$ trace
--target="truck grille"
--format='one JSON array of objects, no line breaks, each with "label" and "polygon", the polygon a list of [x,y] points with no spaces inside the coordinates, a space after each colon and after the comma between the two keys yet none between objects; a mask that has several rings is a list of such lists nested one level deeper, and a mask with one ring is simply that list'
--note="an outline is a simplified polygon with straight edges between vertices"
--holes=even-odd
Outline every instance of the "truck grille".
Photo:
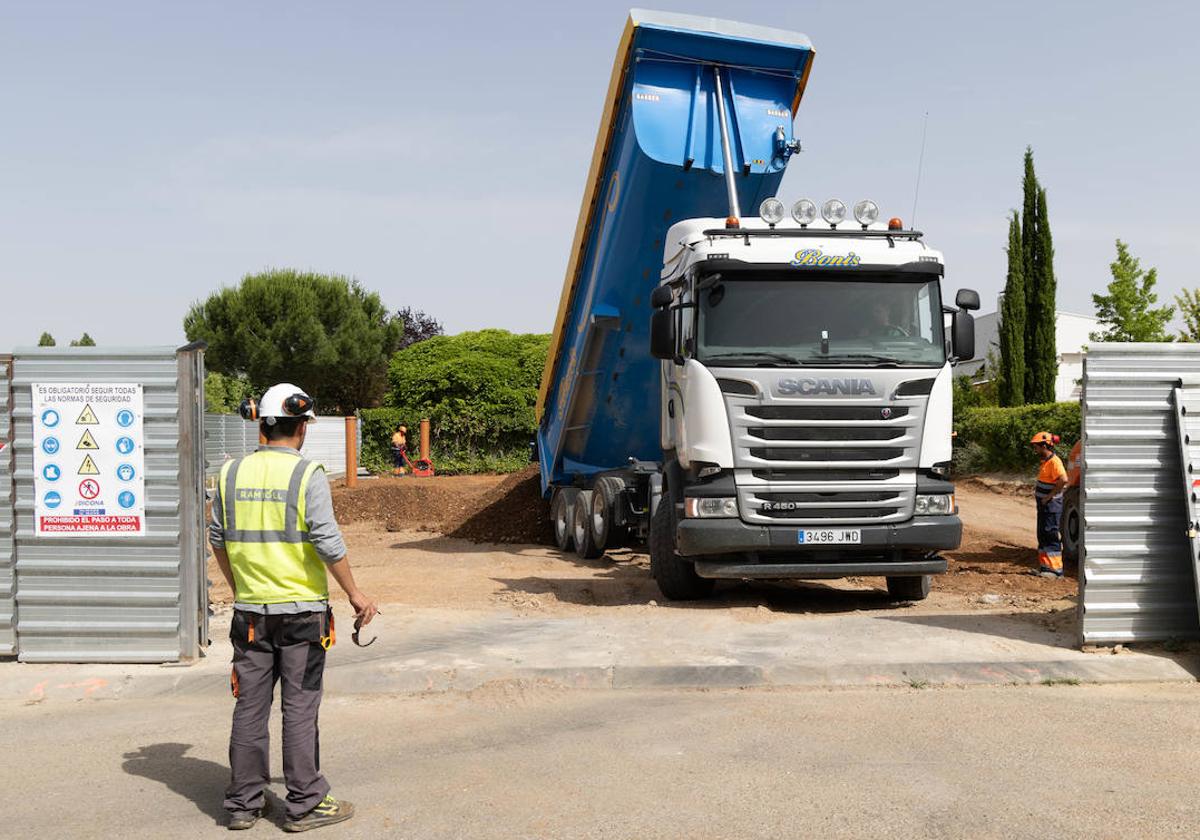
[{"label": "truck grille", "polygon": [[764,387],[757,396],[725,394],[731,426],[740,514],[745,522],[764,524],[879,524],[905,521],[913,515],[915,498],[915,469],[918,463],[927,396],[891,400],[882,395],[876,399],[845,400],[780,398]]}]

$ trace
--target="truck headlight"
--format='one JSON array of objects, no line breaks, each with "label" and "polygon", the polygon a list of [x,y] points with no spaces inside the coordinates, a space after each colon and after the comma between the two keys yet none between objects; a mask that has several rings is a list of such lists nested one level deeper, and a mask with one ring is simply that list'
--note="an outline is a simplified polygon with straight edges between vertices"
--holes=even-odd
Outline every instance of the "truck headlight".
[{"label": "truck headlight", "polygon": [[692,518],[738,517],[738,508],[736,498],[728,497],[686,497],[685,502],[685,517]]},{"label": "truck headlight", "polygon": [[935,495],[917,495],[915,502],[915,511],[917,515],[948,515],[954,513],[954,494],[937,494]]}]

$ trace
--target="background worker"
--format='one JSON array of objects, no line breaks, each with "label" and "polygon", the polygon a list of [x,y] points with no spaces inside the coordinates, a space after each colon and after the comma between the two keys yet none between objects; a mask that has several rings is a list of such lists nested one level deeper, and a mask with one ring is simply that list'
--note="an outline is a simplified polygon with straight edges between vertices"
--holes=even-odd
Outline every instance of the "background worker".
[{"label": "background worker", "polygon": [[391,438],[391,451],[393,459],[393,475],[405,475],[407,428],[403,425],[398,425]]},{"label": "background worker", "polygon": [[1035,487],[1035,499],[1037,507],[1037,529],[1039,572],[1044,577],[1062,577],[1063,569],[1060,521],[1063,508],[1063,492],[1067,482],[1067,473],[1061,460],[1053,448],[1060,438],[1044,431],[1035,434],[1030,442],[1041,460]]},{"label": "background worker", "polygon": [[326,568],[346,593],[355,612],[357,626],[370,622],[377,612],[374,603],[356,586],[333,510],[329,484],[321,466],[300,456],[308,420],[314,417],[314,400],[297,387],[286,383],[269,388],[259,403],[247,399],[240,409],[245,418],[259,420],[263,444],[251,455],[227,462],[220,472],[209,529],[210,543],[222,573],[236,595],[230,635],[233,645],[232,691],[236,699],[229,748],[231,778],[224,801],[231,829],[250,829],[263,813],[265,789],[270,780],[268,725],[275,683],[280,682],[283,717],[283,770],[288,793],[286,831],[296,832],[344,821],[353,815],[353,805],[329,796],[330,786],[320,771],[317,721],[322,692],[326,651],[334,640]]}]

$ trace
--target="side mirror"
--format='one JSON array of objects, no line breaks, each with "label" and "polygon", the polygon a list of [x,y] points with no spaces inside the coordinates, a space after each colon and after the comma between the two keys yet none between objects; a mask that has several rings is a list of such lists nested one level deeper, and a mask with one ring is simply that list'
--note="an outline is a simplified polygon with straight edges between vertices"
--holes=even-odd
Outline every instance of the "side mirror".
[{"label": "side mirror", "polygon": [[667,306],[672,302],[673,298],[672,290],[666,286],[659,286],[652,291],[650,299],[650,304],[653,309],[661,309]]},{"label": "side mirror", "polygon": [[955,358],[960,362],[971,360],[975,355],[975,327],[974,318],[966,309],[953,313],[951,326],[952,338],[952,347]]},{"label": "side mirror", "polygon": [[969,289],[960,289],[957,293],[955,301],[957,307],[964,310],[973,311],[980,309],[980,298],[977,291]]},{"label": "side mirror", "polygon": [[650,351],[652,356],[661,360],[673,360],[676,356],[675,312],[665,308],[659,308],[651,314],[650,335]]}]

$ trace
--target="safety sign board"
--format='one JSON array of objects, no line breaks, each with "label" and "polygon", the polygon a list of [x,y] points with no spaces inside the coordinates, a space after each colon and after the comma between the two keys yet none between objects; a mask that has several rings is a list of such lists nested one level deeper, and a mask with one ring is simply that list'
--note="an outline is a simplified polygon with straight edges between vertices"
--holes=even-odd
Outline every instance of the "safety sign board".
[{"label": "safety sign board", "polygon": [[114,537],[146,535],[145,506],[144,397],[141,383],[47,383],[32,385],[34,429],[35,526],[36,536],[71,537]]}]

